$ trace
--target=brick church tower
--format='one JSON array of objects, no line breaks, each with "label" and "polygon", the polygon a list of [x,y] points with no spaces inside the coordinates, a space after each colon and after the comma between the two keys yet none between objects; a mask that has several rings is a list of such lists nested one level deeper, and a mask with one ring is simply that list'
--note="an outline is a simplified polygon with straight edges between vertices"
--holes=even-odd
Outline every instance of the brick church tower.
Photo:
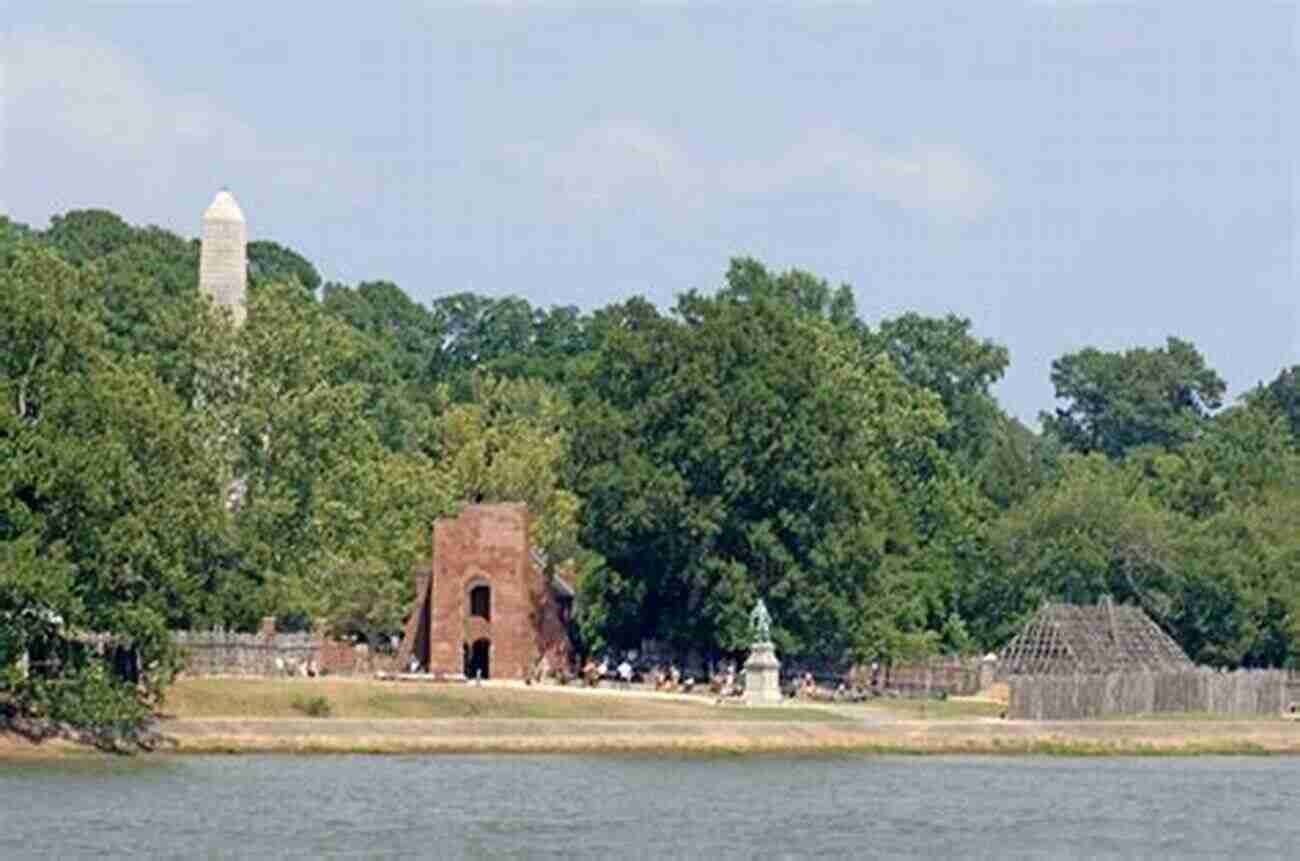
[{"label": "brick church tower", "polygon": [[554,670],[569,664],[572,651],[566,631],[573,594],[561,580],[549,578],[532,559],[528,507],[522,504],[468,505],[457,518],[436,520],[433,529],[433,557],[427,571],[416,572],[416,602],[400,652],[400,660],[407,662],[412,657],[431,674],[445,677],[524,678],[544,654]]}]

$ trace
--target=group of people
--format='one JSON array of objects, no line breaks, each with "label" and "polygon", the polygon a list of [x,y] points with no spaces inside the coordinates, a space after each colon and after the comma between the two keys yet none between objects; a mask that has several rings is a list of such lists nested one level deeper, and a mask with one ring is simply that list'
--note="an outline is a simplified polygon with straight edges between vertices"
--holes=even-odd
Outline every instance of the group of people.
[{"label": "group of people", "polygon": [[792,697],[798,699],[819,699],[821,698],[817,684],[811,672],[805,672],[796,678],[793,687]]},{"label": "group of people", "polygon": [[693,690],[695,683],[694,677],[688,674],[684,676],[675,664],[670,663],[667,668],[657,667],[652,671],[651,677],[656,691],[674,692],[679,691],[688,693]]},{"label": "group of people", "polygon": [[275,660],[276,673],[288,676],[315,677],[321,674],[319,666],[314,659],[305,659],[285,658],[277,656]]},{"label": "group of people", "polygon": [[581,676],[586,685],[593,688],[599,685],[600,681],[608,674],[608,659],[604,659],[598,664],[593,657],[589,657],[583,665],[581,672]]},{"label": "group of people", "polygon": [[[609,680],[622,689],[630,689],[635,681],[642,681],[634,665],[626,657],[613,667],[611,658],[590,656],[584,661],[577,675],[587,687],[598,687],[602,681]],[[842,681],[836,690],[819,687],[811,672],[803,672],[796,675],[784,688],[790,698],[808,700],[833,700],[854,699],[859,692],[856,685],[849,686]],[[693,675],[682,671],[675,663],[655,665],[643,679],[657,692],[692,692],[697,684]],[[734,699],[743,695],[745,684],[743,669],[738,669],[734,662],[726,661],[709,677],[708,690],[720,700]],[[532,684],[549,677],[550,664],[539,661],[525,679]],[[563,683],[575,678],[561,670],[557,675]]]},{"label": "group of people", "polygon": [[735,664],[728,662],[721,666],[713,676],[710,683],[710,690],[721,699],[740,697],[743,693],[743,687],[741,675],[736,672]]},{"label": "group of people", "polygon": [[[628,689],[637,678],[637,671],[627,658],[623,659],[611,672],[609,658],[603,658],[599,662],[593,657],[589,657],[582,666],[580,676],[588,687],[597,687],[604,679],[611,679],[622,688]],[[648,680],[656,692],[691,692],[697,683],[692,675],[683,673],[676,665],[671,663],[667,666],[657,666],[648,674]]]}]

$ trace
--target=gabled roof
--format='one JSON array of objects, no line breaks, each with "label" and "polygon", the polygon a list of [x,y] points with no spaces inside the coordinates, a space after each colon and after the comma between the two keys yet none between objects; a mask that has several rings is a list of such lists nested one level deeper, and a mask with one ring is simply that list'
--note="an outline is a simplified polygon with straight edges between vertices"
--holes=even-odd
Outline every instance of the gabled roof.
[{"label": "gabled roof", "polygon": [[1173,639],[1158,627],[1139,607],[1114,604],[1106,597],[1096,606],[1046,604],[1001,653],[999,673],[1005,675],[1052,675],[1082,673],[1103,673],[1124,670],[1162,671],[1190,669],[1195,666]]}]

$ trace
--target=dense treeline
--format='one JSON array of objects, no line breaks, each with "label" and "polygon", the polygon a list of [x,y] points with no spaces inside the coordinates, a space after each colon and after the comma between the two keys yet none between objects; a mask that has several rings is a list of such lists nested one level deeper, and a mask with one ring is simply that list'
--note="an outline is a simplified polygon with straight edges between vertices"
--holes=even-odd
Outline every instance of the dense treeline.
[{"label": "dense treeline", "polygon": [[[526,500],[534,510],[540,558],[577,581],[577,637],[591,651],[655,639],[683,652],[724,653],[744,648],[746,613],[759,595],[768,601],[782,653],[810,660],[899,659],[928,652],[994,649],[1045,598],[1094,601],[1104,594],[1140,604],[1200,662],[1290,666],[1300,636],[1300,383],[1293,367],[1225,409],[1225,383],[1187,340],[1111,353],[1089,348],[1058,358],[1049,369],[1059,402],[1036,433],[1003,412],[990,392],[1011,359],[959,317],[862,320],[851,291],[802,272],[772,273],[755,260],[734,260],[716,293],[686,292],[667,310],[636,297],[589,312],[461,292],[420,305],[393,283],[325,284],[309,260],[271,241],[250,244],[250,320],[238,331],[197,292],[198,243],[97,210],[58,215],[43,232],[0,219],[0,669],[11,700],[47,714],[73,714],[91,691],[120,714],[132,700],[80,649],[75,631],[107,631],[144,657],[150,683],[166,682],[169,627],[251,627],[262,614],[375,639],[402,628],[411,568],[427,550],[428,523],[466,501]],[[49,671],[21,674],[22,653]]]}]

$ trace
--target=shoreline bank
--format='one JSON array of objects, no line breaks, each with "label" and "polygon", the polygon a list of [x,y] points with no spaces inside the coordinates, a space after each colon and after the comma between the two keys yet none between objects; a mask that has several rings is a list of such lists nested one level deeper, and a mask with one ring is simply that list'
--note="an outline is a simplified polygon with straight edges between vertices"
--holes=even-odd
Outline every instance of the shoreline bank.
[{"label": "shoreline bank", "polygon": [[175,739],[177,753],[215,752],[519,753],[854,754],[1048,754],[1071,755],[1300,754],[1300,727],[1286,721],[1221,722],[1217,721],[1035,722],[985,720],[887,720],[875,722],[738,721],[456,720],[432,721],[320,721],[318,726],[302,721],[177,721],[164,724],[163,733]]},{"label": "shoreline bank", "polygon": [[[1300,727],[1289,721],[1106,721],[1091,722],[967,721],[893,721],[876,723],[780,721],[475,720],[225,719],[164,719],[159,728],[169,742],[154,755],[245,754],[524,754],[569,753],[619,755],[956,755],[1163,756],[1198,755],[1300,755]],[[0,735],[0,760],[99,755],[85,747],[55,740],[38,744]]]}]

